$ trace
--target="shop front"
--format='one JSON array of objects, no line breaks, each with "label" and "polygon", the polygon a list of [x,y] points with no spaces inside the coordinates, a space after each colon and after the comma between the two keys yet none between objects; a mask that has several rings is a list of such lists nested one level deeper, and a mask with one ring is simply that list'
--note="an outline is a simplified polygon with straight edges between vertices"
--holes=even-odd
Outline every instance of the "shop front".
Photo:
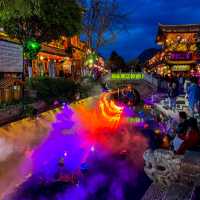
[{"label": "shop front", "polygon": [[165,25],[159,24],[158,31],[156,39],[157,44],[162,46],[161,51],[156,54],[156,55],[149,60],[146,67],[146,71],[156,73],[162,76],[183,76],[188,77],[192,74],[198,74],[198,64],[200,60],[200,53],[199,48],[198,41],[200,41],[199,35],[200,31],[200,24],[188,25]]},{"label": "shop front", "polygon": [[30,69],[28,68],[28,64],[29,63],[25,62],[25,74],[27,78],[29,73],[30,74],[29,70],[31,70],[32,77],[49,77],[53,78],[58,77],[62,77],[68,75],[69,75],[70,71],[71,71],[70,66],[71,68],[71,61],[66,55],[60,56],[62,55],[54,55],[49,53],[43,52],[38,53],[38,54],[36,59],[32,61],[32,69]]}]

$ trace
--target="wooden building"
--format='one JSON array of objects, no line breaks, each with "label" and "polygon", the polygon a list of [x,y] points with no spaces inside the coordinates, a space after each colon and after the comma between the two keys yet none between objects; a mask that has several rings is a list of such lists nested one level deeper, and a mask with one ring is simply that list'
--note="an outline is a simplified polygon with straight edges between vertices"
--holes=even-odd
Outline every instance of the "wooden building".
[{"label": "wooden building", "polygon": [[151,59],[149,61],[149,68],[155,72],[162,75],[176,76],[177,75],[193,75],[199,73],[199,68],[200,56],[198,44],[200,40],[200,25],[165,25],[159,24],[158,31],[156,38],[157,44],[161,46],[161,51],[157,54]]},{"label": "wooden building", "polygon": [[[81,68],[84,61],[84,50],[86,47],[85,43],[80,41],[79,37],[77,36],[73,36],[75,37],[69,38],[61,37],[60,40],[54,41],[50,43],[46,43],[42,44],[42,46],[41,51],[37,54],[37,59],[33,60],[32,67],[32,71],[30,73],[28,68],[28,63],[25,62],[25,73],[27,77],[29,73],[34,77],[40,76],[59,77],[66,77],[70,76],[75,79],[79,78],[81,75]],[[73,51],[71,55],[68,55],[67,51],[66,51],[68,47],[73,47]]]},{"label": "wooden building", "polygon": [[[24,68],[23,70],[25,77],[30,77],[47,76],[52,77],[71,76],[75,79],[79,78],[81,75],[81,69],[84,62],[85,54],[87,50],[87,46],[85,42],[80,41],[79,35],[78,37],[77,35],[70,38],[62,37],[61,36],[59,40],[50,42],[51,43],[44,43],[41,45],[42,47],[35,60],[33,60],[32,64],[32,68],[28,67],[28,61],[24,60]],[[18,40],[10,39],[4,32],[0,31],[0,41],[4,41],[19,44]],[[73,50],[72,55],[68,55],[67,51],[66,51],[68,47],[73,47]],[[0,76],[1,74],[1,70],[4,66],[0,62]]]}]

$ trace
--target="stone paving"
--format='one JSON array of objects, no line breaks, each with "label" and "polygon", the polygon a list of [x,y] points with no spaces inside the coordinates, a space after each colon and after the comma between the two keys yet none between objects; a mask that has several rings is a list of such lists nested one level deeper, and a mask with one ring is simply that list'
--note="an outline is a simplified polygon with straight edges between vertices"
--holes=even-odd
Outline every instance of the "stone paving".
[{"label": "stone paving", "polygon": [[166,195],[166,191],[159,186],[158,184],[152,183],[144,195],[141,200],[162,200],[165,195]]}]

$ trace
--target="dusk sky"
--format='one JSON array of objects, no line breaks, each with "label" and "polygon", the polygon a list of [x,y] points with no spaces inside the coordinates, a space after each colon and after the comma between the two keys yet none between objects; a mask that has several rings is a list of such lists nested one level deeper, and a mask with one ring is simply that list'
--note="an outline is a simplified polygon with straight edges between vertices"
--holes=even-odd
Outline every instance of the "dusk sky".
[{"label": "dusk sky", "polygon": [[127,60],[129,60],[136,57],[145,49],[153,47],[158,47],[155,43],[155,39],[158,27],[158,23],[165,24],[200,24],[200,0],[118,0],[120,3],[123,10],[128,11],[132,11],[130,18],[131,18],[131,23],[128,27],[128,32],[122,32],[118,34],[117,41],[113,44],[103,48],[101,52],[105,57],[109,56],[112,50],[115,50]]}]

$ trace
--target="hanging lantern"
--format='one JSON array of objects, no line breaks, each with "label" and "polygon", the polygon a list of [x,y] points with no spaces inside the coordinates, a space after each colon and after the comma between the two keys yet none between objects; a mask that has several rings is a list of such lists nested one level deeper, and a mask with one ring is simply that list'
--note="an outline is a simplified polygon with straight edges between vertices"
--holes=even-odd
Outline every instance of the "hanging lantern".
[{"label": "hanging lantern", "polygon": [[41,59],[39,60],[44,60],[44,57],[42,56],[38,57]]}]

